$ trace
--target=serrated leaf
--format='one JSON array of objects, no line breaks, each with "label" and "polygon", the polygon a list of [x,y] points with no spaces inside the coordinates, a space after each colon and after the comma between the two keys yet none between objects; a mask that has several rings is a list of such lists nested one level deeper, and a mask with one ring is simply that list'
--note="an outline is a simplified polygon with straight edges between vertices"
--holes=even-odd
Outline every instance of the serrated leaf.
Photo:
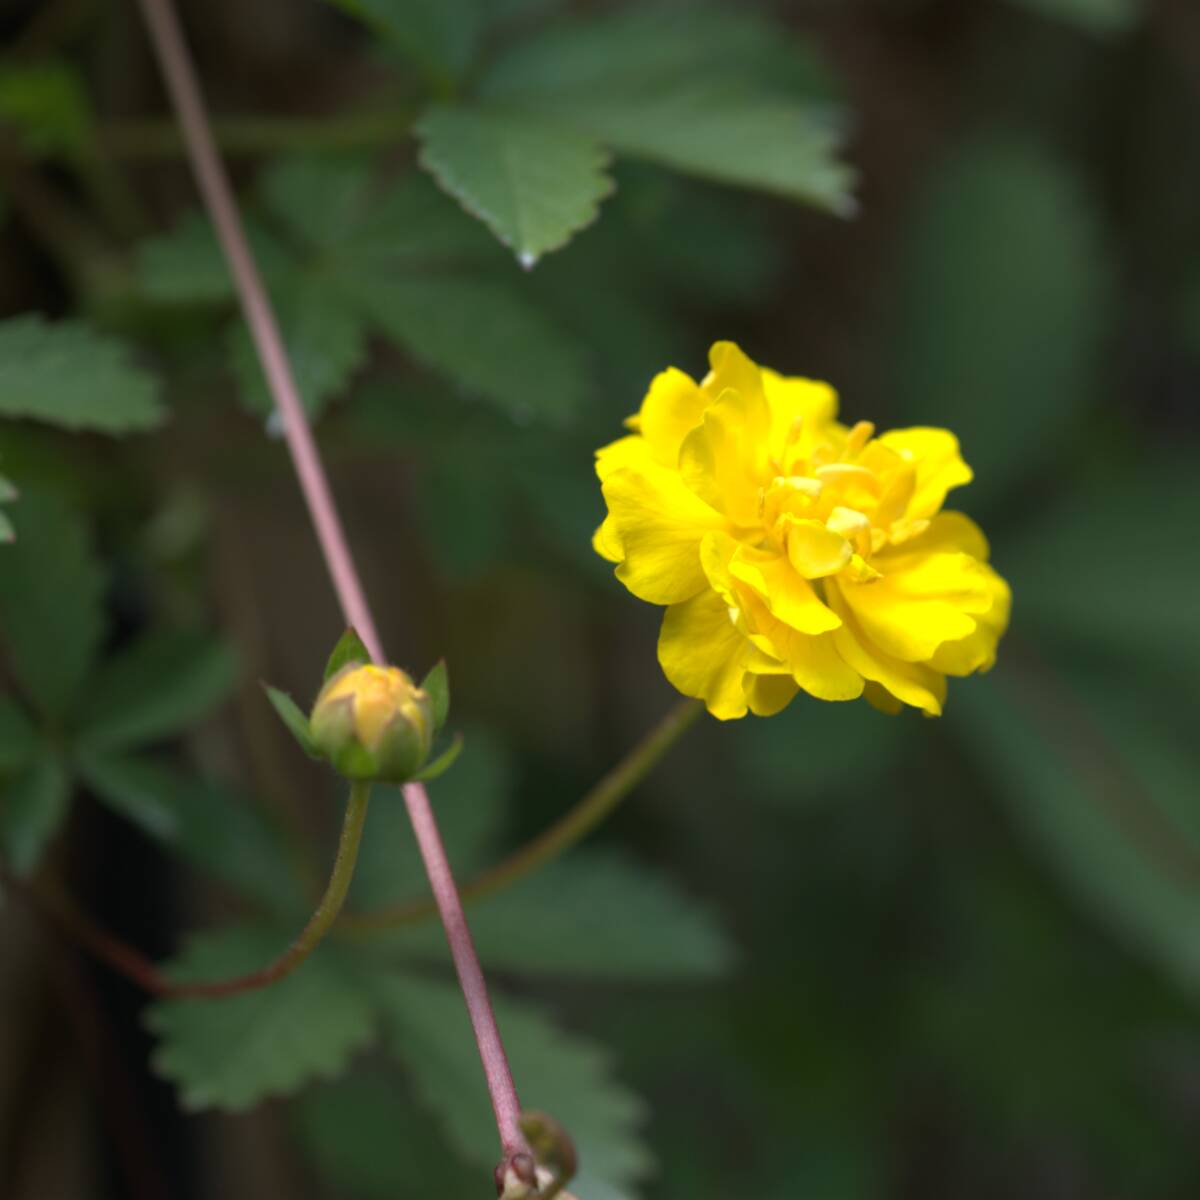
[{"label": "serrated leaf", "polygon": [[304,752],[311,758],[318,759],[319,755],[312,739],[309,719],[290,696],[278,689],[264,684],[266,696],[285,726]]},{"label": "serrated leaf", "polygon": [[89,749],[122,749],[170,737],[188,729],[226,698],[236,682],[237,662],[230,646],[207,634],[157,630],[146,635],[104,663],[90,683],[78,715],[79,741]]},{"label": "serrated leaf", "polygon": [[[372,1004],[335,948],[324,945],[291,974],[270,987],[221,999],[182,999],[159,1001],[147,1011],[146,1025],[160,1040],[151,1058],[155,1070],[178,1087],[182,1105],[189,1110],[216,1108],[243,1112],[269,1097],[292,1094],[312,1079],[335,1077],[373,1035]],[[239,975],[264,965],[285,949],[294,933],[272,927],[242,926],[191,939],[183,954],[168,966],[173,980],[209,980]]]},{"label": "serrated leaf", "polygon": [[464,745],[464,739],[462,733],[455,733],[449,746],[418,772],[412,779],[421,782],[429,782],[439,778],[458,760]]},{"label": "serrated leaf", "polygon": [[301,887],[279,831],[267,819],[261,807],[249,797],[219,783],[184,775],[154,759],[98,753],[80,757],[78,768],[99,798],[150,836],[173,847],[184,859],[274,911],[303,912],[310,899]]},{"label": "serrated leaf", "polygon": [[48,844],[63,825],[69,809],[70,789],[68,776],[60,760],[49,753],[44,753],[0,789],[0,846],[11,870],[18,875],[28,875],[36,868]]},{"label": "serrated leaf", "polygon": [[103,631],[102,592],[104,578],[91,550],[85,524],[56,495],[27,493],[21,504],[22,538],[6,550],[0,570],[0,629],[12,669],[25,690],[47,714],[62,718],[78,703],[83,682],[90,672]]},{"label": "serrated leaf", "polygon": [[950,158],[933,175],[906,237],[899,289],[891,308],[897,315],[894,366],[889,376],[905,421],[953,427],[977,476],[963,501],[970,506],[995,500],[1024,476],[1035,477],[1049,460],[1056,459],[1101,389],[1104,357],[1101,351],[1112,299],[1112,277],[1092,199],[1068,168],[1027,143],[982,140]]},{"label": "serrated leaf", "polygon": [[358,226],[369,207],[372,170],[370,163],[358,158],[331,161],[323,157],[296,156],[277,159],[264,173],[258,189],[264,203],[302,246],[321,247],[335,245],[350,235]]},{"label": "serrated leaf", "polygon": [[[582,1196],[594,1195],[592,1186],[610,1196],[632,1198],[631,1185],[649,1169],[652,1161],[636,1130],[646,1111],[642,1100],[613,1079],[606,1054],[598,1047],[558,1028],[537,1009],[497,995],[493,1005],[515,1077],[520,1080],[524,1105],[551,1113],[568,1130],[578,1149],[582,1169],[571,1190]],[[485,1167],[494,1160],[495,1126],[465,1008],[455,987],[406,974],[381,978],[376,984],[390,1050],[411,1073],[414,1088],[463,1155]]]},{"label": "serrated leaf", "polygon": [[452,79],[460,75],[471,62],[481,33],[486,5],[479,0],[327,0],[357,18],[415,62],[437,81]]},{"label": "serrated leaf", "polygon": [[[235,294],[233,282],[214,231],[204,214],[194,211],[184,215],[169,231],[144,239],[138,244],[135,265],[138,286],[147,299],[166,304],[214,304],[232,300]],[[245,220],[247,236],[261,272],[269,283],[278,280],[290,266],[290,255],[275,236],[251,218]]]},{"label": "serrated leaf", "polygon": [[1052,19],[1071,24],[1088,33],[1102,36],[1127,33],[1139,24],[1144,15],[1144,0],[1009,0],[1014,4]]},{"label": "serrated leaf", "polygon": [[434,1186],[447,1197],[469,1196],[480,1189],[481,1171],[463,1163],[461,1158],[449,1145],[435,1122],[408,1094],[398,1079],[377,1072],[356,1075],[308,1090],[293,1104],[294,1121],[302,1146],[337,1193],[389,1200],[410,1194],[413,1188]]},{"label": "serrated leaf", "polygon": [[[540,868],[528,877],[470,905],[470,925],[483,962],[499,969],[560,975],[649,980],[715,977],[732,962],[732,946],[709,913],[654,873],[613,852],[587,850]],[[446,952],[440,930],[415,926],[410,933],[395,932],[393,944],[400,952],[441,957]]]},{"label": "serrated leaf", "polygon": [[[367,334],[362,314],[344,302],[337,289],[328,284],[319,272],[296,269],[282,273],[273,291],[276,313],[303,404],[310,417],[319,417],[329,403],[342,394],[367,357]],[[254,344],[245,324],[240,322],[231,328],[228,350],[243,404],[252,412],[267,414],[273,410],[273,403]]]},{"label": "serrated leaf", "polygon": [[[503,744],[482,728],[468,728],[466,735],[472,749],[430,795],[449,858],[459,875],[481,868],[493,851],[504,819],[506,803],[512,784],[513,765]],[[426,895],[429,888],[407,814],[398,792],[377,787],[378,798],[372,805],[351,892],[355,908],[363,912]]]},{"label": "serrated leaf", "polygon": [[353,627],[346,629],[330,653],[324,669],[323,679],[327,681],[345,667],[351,665],[365,665],[372,661],[369,651]]},{"label": "serrated leaf", "polygon": [[377,327],[402,344],[414,359],[446,374],[472,393],[496,403],[520,423],[537,419],[562,424],[581,406],[588,380],[581,350],[515,286],[487,280],[446,277],[409,278],[374,275],[357,277],[344,283]]},{"label": "serrated leaf", "polygon": [[600,201],[613,190],[612,180],[605,172],[609,156],[591,137],[541,116],[458,106],[433,106],[418,123],[415,130],[422,144],[420,162],[467,211],[483,221],[504,244],[512,249],[523,266],[531,267],[542,254],[562,247],[577,232],[596,219]]},{"label": "serrated leaf", "polygon": [[1046,677],[1046,669],[1002,664],[992,677],[963,688],[949,711],[955,732],[991,780],[1021,832],[1054,869],[1077,901],[1114,932],[1132,953],[1155,960],[1193,995],[1200,991],[1200,943],[1193,935],[1200,918],[1200,898],[1194,864],[1200,861],[1200,821],[1194,804],[1195,756],[1173,742],[1124,677],[1089,679],[1080,687],[1064,676]]},{"label": "serrated leaf", "polygon": [[160,402],[160,381],[135,363],[127,346],[109,335],[100,335],[81,321],[48,322],[35,313],[0,321],[0,416],[31,418],[71,430],[89,430],[118,434],[148,430],[161,424],[166,414]]},{"label": "serrated leaf", "polygon": [[24,766],[32,755],[37,745],[36,729],[23,710],[11,696],[0,695],[0,772],[14,771]]},{"label": "serrated leaf", "polygon": [[450,704],[450,695],[447,664],[444,659],[440,659],[421,681],[420,687],[429,694],[432,701],[435,731],[443,727],[448,716]]}]

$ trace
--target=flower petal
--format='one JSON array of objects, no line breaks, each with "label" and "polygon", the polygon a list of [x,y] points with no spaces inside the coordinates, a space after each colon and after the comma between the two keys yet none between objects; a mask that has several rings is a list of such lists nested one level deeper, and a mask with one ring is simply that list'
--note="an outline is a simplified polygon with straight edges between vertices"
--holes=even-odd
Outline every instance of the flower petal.
[{"label": "flower petal", "polygon": [[743,684],[746,660],[751,648],[747,638],[739,631],[724,599],[709,588],[686,601],[670,606],[664,615],[658,643],[658,659],[668,680],[683,694],[704,700],[711,714],[721,720],[736,719],[746,714],[748,703]]},{"label": "flower petal", "polygon": [[733,577],[757,591],[772,615],[800,632],[814,635],[830,631],[840,625],[840,619],[823,603],[807,580],[797,572],[787,557],[741,545],[733,554],[728,568]]},{"label": "flower petal", "polygon": [[963,639],[947,642],[939,647],[930,660],[930,665],[946,674],[965,676],[977,671],[985,672],[994,665],[998,641],[1007,627],[1011,610],[1011,591],[1007,583],[990,567],[983,566],[993,599],[992,606],[984,613],[976,616],[976,632]]},{"label": "flower petal", "polygon": [[652,382],[638,414],[626,423],[639,430],[654,460],[662,466],[677,467],[680,447],[686,435],[702,421],[705,409],[713,400],[683,371],[672,367],[657,375]]},{"label": "flower petal", "polygon": [[786,675],[761,675],[747,674],[744,678],[744,688],[747,702],[751,712],[758,716],[773,716],[786,707],[796,695],[799,689],[797,685],[791,677]]},{"label": "flower petal", "polygon": [[689,488],[712,507],[724,513],[736,525],[746,528],[756,525],[759,518],[759,491],[767,473],[765,434],[769,418],[761,391],[748,395],[727,389],[705,412],[703,423],[684,438],[679,457],[680,475]]},{"label": "flower petal", "polygon": [[593,535],[592,546],[596,553],[607,560],[614,563],[620,563],[624,557],[624,548],[616,527],[611,517],[606,517]]},{"label": "flower petal", "polygon": [[910,517],[931,517],[940,509],[948,490],[972,481],[973,473],[961,456],[957,438],[947,430],[927,426],[885,432],[877,441],[901,454],[916,469],[916,486],[906,514]]},{"label": "flower petal", "polygon": [[699,544],[704,532],[724,526],[721,517],[686,488],[676,474],[654,466],[641,469],[622,467],[603,481],[603,491],[609,510],[603,544],[610,549],[619,542],[624,557],[615,574],[633,594],[652,603],[673,604],[691,597],[707,585],[699,560]]},{"label": "flower petal", "polygon": [[835,574],[849,563],[854,550],[847,539],[818,520],[797,518],[785,513],[783,520],[789,561],[799,574],[807,579],[820,578]]}]

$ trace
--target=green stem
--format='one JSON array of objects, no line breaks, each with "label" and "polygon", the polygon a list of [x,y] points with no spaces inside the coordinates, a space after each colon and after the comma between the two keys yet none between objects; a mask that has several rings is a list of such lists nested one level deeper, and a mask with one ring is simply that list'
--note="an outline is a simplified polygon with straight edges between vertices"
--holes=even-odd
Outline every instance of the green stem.
[{"label": "green stem", "polygon": [[[463,900],[475,900],[509,886],[575,845],[600,824],[640,782],[704,711],[703,704],[694,700],[686,700],[678,705],[570,810],[555,823],[506,859],[469,881],[459,891]],[[436,906],[429,900],[420,900],[364,914],[345,914],[341,926],[356,935],[419,922],[437,914]]]},{"label": "green stem", "polygon": [[[351,113],[327,117],[275,117],[253,116],[233,117],[214,121],[214,132],[220,149],[228,155],[250,155],[262,153],[294,151],[321,152],[377,147],[398,141],[408,135],[416,115],[415,108],[408,107],[390,111]],[[130,160],[150,160],[181,157],[185,152],[185,140],[178,126],[166,119],[125,120],[105,126],[99,131],[102,143],[111,155]]]}]

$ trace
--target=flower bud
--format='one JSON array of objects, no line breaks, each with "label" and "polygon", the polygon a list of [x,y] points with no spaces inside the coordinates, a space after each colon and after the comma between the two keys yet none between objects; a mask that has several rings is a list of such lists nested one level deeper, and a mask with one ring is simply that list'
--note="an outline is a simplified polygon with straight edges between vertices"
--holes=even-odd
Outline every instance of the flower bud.
[{"label": "flower bud", "polygon": [[351,663],[329,678],[316,699],[310,721],[311,740],[316,751],[330,762],[339,773],[350,779],[402,783],[418,774],[429,755],[435,730],[431,696],[399,668]]}]

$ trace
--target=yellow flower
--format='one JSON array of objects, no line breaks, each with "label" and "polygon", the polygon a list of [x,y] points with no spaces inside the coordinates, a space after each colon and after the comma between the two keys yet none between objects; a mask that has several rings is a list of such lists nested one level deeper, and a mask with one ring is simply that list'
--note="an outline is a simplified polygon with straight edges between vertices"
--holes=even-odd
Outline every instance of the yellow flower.
[{"label": "yellow flower", "polygon": [[346,777],[401,782],[414,776],[428,757],[434,733],[434,715],[430,695],[399,668],[351,663],[328,680],[317,697],[309,724],[314,748]]},{"label": "yellow flower", "polygon": [[828,384],[760,369],[734,343],[715,344],[710,353],[711,370],[700,385],[674,367],[656,376],[638,414],[626,422],[632,433],[598,451],[596,464],[609,514],[593,538],[597,553],[617,564],[616,575],[636,597],[667,607],[659,637],[658,658],[669,681],[684,694],[703,699],[712,715],[722,719],[778,713],[801,689],[822,700],[852,700],[862,695],[889,712],[908,704],[934,716],[942,711],[948,676],[989,669],[1010,614],[1010,588],[988,564],[988,545],[980,529],[962,513],[941,511],[946,493],[973,478],[952,433],[936,428],[910,428],[877,435],[868,421],[848,428],[837,421],[837,395]]}]

